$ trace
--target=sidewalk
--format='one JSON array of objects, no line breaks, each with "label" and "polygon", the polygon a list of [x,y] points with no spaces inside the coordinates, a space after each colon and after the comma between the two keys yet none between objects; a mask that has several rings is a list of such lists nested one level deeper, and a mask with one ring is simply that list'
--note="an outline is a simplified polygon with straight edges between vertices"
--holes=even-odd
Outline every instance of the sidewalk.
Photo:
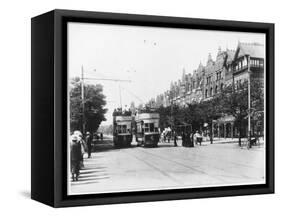
[{"label": "sidewalk", "polygon": [[[213,143],[211,145],[209,138],[203,137],[203,140],[201,144],[201,147],[209,146],[221,148],[234,148],[247,149],[247,147],[245,146],[240,147],[238,143],[239,139],[237,138],[219,138],[217,137],[213,139]],[[262,140],[260,140],[260,145],[253,145],[251,149],[263,150],[264,146],[264,141]],[[169,144],[168,142],[163,143],[159,143],[159,146],[163,145],[170,146],[174,146],[174,142],[172,139]],[[180,146],[182,146],[182,140],[179,138],[177,141],[177,145]],[[241,141],[242,144],[244,140],[245,141],[246,138],[242,138]],[[194,145],[194,147],[200,147],[199,142],[198,145]]]},{"label": "sidewalk", "polygon": [[[213,140],[213,144],[210,143],[210,140],[206,140],[206,138],[204,138],[202,144],[204,146],[214,146],[218,147],[233,148],[238,148],[243,149],[243,148],[247,149],[247,147],[245,146],[240,147],[239,144],[239,139],[237,138],[214,138]],[[264,142],[261,138],[260,143],[260,145],[253,145],[251,149],[263,150],[264,146]],[[241,144],[246,139],[248,138],[241,138]]]}]

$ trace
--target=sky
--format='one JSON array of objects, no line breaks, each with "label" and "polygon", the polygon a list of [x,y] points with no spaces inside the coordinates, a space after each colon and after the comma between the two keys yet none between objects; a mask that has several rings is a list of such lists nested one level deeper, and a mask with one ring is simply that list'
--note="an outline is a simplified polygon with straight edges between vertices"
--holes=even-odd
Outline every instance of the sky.
[{"label": "sky", "polygon": [[107,103],[106,107],[108,110],[106,117],[107,121],[101,123],[107,125],[112,124],[112,114],[113,110],[122,104],[123,108],[127,105],[129,107],[132,101],[136,104],[144,103],[169,89],[171,81],[176,81],[182,77],[183,69],[187,73],[191,73],[198,68],[199,63],[206,65],[209,52],[214,60],[220,46],[222,50],[229,49],[236,49],[238,42],[256,42],[265,44],[265,35],[260,33],[250,33],[218,31],[166,28],[161,27],[146,27],[123,25],[100,24],[69,22],[68,27],[68,79],[81,76],[81,69],[83,65],[84,77],[103,79],[113,79],[128,80],[131,82],[121,82],[94,80],[85,82],[91,84],[102,84]]}]

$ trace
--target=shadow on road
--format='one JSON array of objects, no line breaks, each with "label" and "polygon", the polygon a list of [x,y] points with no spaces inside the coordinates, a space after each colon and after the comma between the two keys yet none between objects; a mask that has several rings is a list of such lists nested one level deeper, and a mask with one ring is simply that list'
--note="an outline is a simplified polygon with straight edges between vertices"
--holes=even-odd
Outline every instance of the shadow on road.
[{"label": "shadow on road", "polygon": [[113,145],[113,141],[111,140],[103,140],[101,141],[96,141],[94,144],[93,149],[93,153],[102,152],[115,151],[119,151],[119,150],[135,148],[137,146],[131,146],[119,148],[117,148]]}]

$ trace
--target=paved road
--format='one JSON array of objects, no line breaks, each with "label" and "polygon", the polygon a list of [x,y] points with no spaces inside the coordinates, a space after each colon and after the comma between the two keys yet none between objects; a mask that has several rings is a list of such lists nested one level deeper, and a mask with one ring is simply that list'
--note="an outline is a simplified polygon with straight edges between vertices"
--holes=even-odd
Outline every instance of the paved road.
[{"label": "paved road", "polygon": [[264,183],[264,146],[254,148],[250,150],[240,148],[231,140],[223,140],[217,141],[211,145],[203,142],[203,145],[192,148],[187,148],[180,146],[174,147],[172,143],[160,143],[158,148],[151,148],[135,147],[124,149],[113,149],[112,142],[109,138],[96,147],[92,158],[84,160],[85,167],[81,172],[79,181],[75,182],[71,182],[71,193],[96,193],[116,191],[141,190],[189,187],[241,184]]}]

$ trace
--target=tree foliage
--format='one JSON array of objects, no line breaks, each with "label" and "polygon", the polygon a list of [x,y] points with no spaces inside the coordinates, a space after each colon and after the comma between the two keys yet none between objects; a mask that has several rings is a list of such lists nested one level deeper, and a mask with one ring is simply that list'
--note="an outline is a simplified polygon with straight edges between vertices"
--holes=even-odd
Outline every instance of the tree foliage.
[{"label": "tree foliage", "polygon": [[249,112],[248,97],[248,81],[246,81],[237,85],[232,85],[228,86],[223,90],[219,96],[219,100],[221,107],[221,111],[223,114],[232,115],[235,119],[235,125],[238,129],[239,133],[239,145],[241,145],[242,128],[243,124],[245,126],[247,122],[247,118],[250,113],[252,119],[258,118],[261,119],[258,114],[264,110],[264,91],[262,86],[262,82],[258,80],[254,80],[250,82],[251,102],[251,109]]},{"label": "tree foliage", "polygon": [[[184,107],[180,107],[176,105],[171,105],[167,107],[161,107],[157,109],[160,114],[160,126],[162,129],[168,126],[176,126],[182,124],[192,124],[193,130],[198,130],[202,127],[204,123],[208,123],[211,137],[212,133],[212,121],[228,115],[234,116],[235,121],[235,125],[238,129],[239,133],[239,137],[241,137],[242,131],[242,126],[246,126],[248,114],[248,84],[246,80],[238,86],[232,86],[234,85],[227,86],[211,99],[199,102],[195,102],[187,105]],[[253,80],[251,83],[251,117],[254,122],[252,123],[263,122],[264,100],[264,92],[262,82],[258,80]],[[239,144],[241,142],[239,138]]]},{"label": "tree foliage", "polygon": [[[105,96],[103,93],[103,89],[102,85],[98,84],[96,85],[84,85],[84,114],[85,130],[87,131],[94,132],[98,129],[101,122],[106,120],[104,115],[108,111],[103,107],[106,105]],[[70,91],[70,129],[72,132],[76,130],[82,131],[83,125],[83,107],[81,93],[81,83],[79,78],[75,78],[71,80]]]}]

